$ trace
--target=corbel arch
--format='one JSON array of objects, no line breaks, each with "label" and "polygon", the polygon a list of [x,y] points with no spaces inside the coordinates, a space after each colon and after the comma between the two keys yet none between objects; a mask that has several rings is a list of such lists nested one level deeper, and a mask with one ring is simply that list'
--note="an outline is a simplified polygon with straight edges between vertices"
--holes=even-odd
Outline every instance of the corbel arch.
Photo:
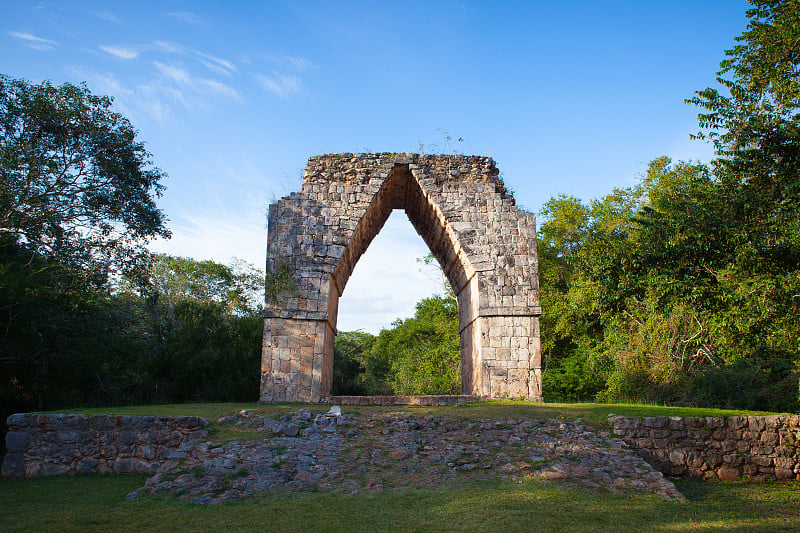
[{"label": "corbel arch", "polygon": [[333,368],[333,347],[338,311],[338,301],[355,266],[394,209],[402,209],[442,267],[458,298],[462,372],[462,393],[493,397],[516,397],[541,400],[541,358],[539,339],[538,275],[533,215],[519,210],[504,189],[492,159],[469,156],[424,156],[416,154],[339,154],[309,159],[303,190],[270,205],[267,275],[281,265],[289,265],[298,286],[297,296],[265,307],[265,329],[262,363],[261,401],[317,401],[329,395]]}]

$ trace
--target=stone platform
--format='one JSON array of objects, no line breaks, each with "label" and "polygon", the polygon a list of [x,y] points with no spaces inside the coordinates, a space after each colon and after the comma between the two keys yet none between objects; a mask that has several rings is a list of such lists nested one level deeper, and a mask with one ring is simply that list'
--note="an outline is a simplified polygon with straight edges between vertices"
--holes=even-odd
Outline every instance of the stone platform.
[{"label": "stone platform", "polygon": [[651,493],[670,500],[684,500],[683,496],[673,484],[621,441],[604,432],[597,433],[579,420],[511,418],[491,420],[465,420],[458,417],[342,413],[334,407],[331,412],[314,415],[309,409],[275,419],[247,411],[221,418],[217,423],[263,432],[264,439],[224,442],[200,442],[179,459],[167,461],[145,485],[128,496],[131,500],[141,495],[177,498],[182,501],[209,504],[241,499],[269,490],[318,490],[344,494],[372,494],[377,492],[461,488],[470,483],[534,483],[547,482],[586,490],[616,493]]}]

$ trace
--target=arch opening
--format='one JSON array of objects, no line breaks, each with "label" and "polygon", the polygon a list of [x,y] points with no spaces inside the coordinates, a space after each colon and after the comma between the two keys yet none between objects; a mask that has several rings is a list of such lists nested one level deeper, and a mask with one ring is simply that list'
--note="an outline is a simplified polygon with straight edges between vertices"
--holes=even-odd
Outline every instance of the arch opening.
[{"label": "arch opening", "polygon": [[[461,395],[460,352],[457,303],[448,294],[446,282],[433,261],[428,267],[421,265],[419,259],[429,254],[427,247],[414,229],[403,210],[395,209],[358,261],[339,300],[333,363],[332,401],[341,402],[340,396]],[[344,401],[368,401],[367,397]]]},{"label": "arch opening", "polygon": [[[399,164],[394,166],[358,223],[333,272],[329,297],[329,317],[335,336],[338,319],[338,303],[358,261],[384,226],[394,209],[403,210],[414,228],[436,259],[455,293],[459,314],[461,393],[465,395],[471,394],[474,388],[477,352],[472,325],[477,315],[478,303],[476,287],[469,286],[477,278],[458,237],[433,199],[426,195],[407,164]],[[325,358],[324,376],[333,376],[333,352]]]}]

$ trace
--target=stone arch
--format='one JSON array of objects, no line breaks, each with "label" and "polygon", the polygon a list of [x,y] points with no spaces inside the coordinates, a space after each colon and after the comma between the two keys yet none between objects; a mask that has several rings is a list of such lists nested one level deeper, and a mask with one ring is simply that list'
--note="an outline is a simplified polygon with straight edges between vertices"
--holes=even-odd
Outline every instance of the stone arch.
[{"label": "stone arch", "polygon": [[267,254],[267,277],[284,267],[293,276],[294,288],[264,308],[265,325],[262,361],[261,402],[318,401],[330,393],[333,365],[333,350],[339,299],[357,262],[394,209],[402,209],[442,267],[458,298],[463,393],[491,397],[508,397],[541,400],[541,356],[538,318],[540,314],[534,215],[518,209],[504,187],[493,160],[475,156],[426,156],[418,154],[333,154],[309,159],[301,192],[292,194],[270,205]]}]

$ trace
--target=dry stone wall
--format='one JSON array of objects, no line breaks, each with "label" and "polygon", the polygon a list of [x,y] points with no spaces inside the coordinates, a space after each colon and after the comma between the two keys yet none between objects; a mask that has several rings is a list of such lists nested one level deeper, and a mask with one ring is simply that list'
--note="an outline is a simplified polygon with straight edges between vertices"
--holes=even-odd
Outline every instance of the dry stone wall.
[{"label": "dry stone wall", "polygon": [[644,459],[665,474],[701,478],[718,478],[729,480],[744,478],[759,481],[774,479],[800,479],[800,415],[776,415],[770,416],[693,417],[654,417],[638,418],[617,416],[609,418],[617,435],[642,455]]},{"label": "dry stone wall", "polygon": [[209,423],[205,418],[190,416],[183,417],[110,415],[48,414],[14,414],[7,418],[6,453],[2,466],[2,478],[11,478],[98,473],[103,474],[154,473],[165,460],[186,457],[186,453],[196,442],[207,437],[207,432],[201,428]]},{"label": "dry stone wall", "polygon": [[394,209],[402,209],[441,265],[458,298],[463,394],[541,400],[541,352],[539,334],[540,307],[534,214],[517,209],[513,198],[506,190],[493,160],[485,157],[382,153],[378,154],[332,154],[309,159],[302,189],[270,205],[266,271],[268,281],[282,272],[290,274],[293,283],[266,305],[262,365],[261,402],[318,401],[329,395],[332,376],[333,350],[339,300],[355,265]]}]

